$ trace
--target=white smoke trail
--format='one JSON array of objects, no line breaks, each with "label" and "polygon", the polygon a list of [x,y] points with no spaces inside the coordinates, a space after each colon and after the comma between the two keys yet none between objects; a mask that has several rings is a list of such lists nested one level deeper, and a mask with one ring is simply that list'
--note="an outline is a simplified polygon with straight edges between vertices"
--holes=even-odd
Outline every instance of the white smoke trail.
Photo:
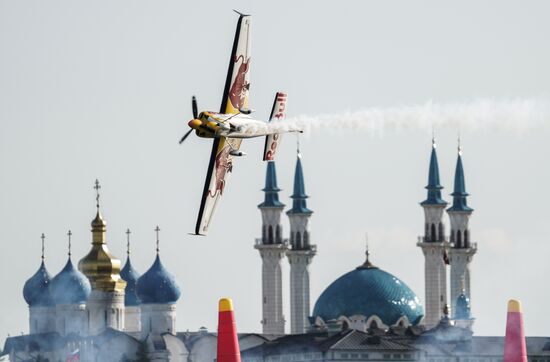
[{"label": "white smoke trail", "polygon": [[388,108],[374,108],[338,114],[325,114],[313,116],[304,115],[270,123],[267,127],[277,133],[299,129],[308,132],[326,129],[335,129],[365,131],[381,134],[384,130],[401,129],[420,129],[426,130],[446,128],[465,130],[500,130],[520,133],[550,125],[550,100],[544,99],[523,99],[505,100],[479,99],[470,102],[438,103],[428,102],[423,105],[417,105]]}]

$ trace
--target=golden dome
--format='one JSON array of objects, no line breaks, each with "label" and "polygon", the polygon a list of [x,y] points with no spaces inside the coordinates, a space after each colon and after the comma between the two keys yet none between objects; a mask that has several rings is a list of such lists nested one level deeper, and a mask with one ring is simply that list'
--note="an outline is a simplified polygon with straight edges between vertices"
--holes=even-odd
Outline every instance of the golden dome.
[{"label": "golden dome", "polygon": [[105,292],[124,292],[126,282],[120,277],[121,261],[113,256],[108,249],[105,236],[106,228],[106,224],[101,215],[98,208],[96,216],[91,224],[92,228],[92,247],[90,251],[79,263],[79,270],[89,279],[92,286],[92,290],[97,290]]}]

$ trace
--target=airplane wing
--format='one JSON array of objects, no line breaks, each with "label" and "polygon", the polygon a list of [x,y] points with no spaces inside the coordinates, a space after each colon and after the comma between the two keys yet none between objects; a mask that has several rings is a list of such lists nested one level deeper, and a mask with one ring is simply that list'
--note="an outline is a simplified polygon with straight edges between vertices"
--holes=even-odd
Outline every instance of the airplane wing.
[{"label": "airplane wing", "polygon": [[[222,100],[220,113],[229,114],[239,113],[239,109],[248,108],[249,96],[250,37],[250,16],[241,14],[238,21]],[[219,201],[224,192],[226,184],[233,167],[232,157],[229,152],[240,148],[241,140],[222,137],[214,139],[211,155],[195,230],[196,235],[206,235],[214,212]]]}]

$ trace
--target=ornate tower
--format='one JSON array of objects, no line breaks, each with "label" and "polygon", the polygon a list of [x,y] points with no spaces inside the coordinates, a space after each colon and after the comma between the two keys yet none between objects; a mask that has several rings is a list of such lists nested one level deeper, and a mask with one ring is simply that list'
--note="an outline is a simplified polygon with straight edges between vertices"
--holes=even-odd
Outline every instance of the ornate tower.
[{"label": "ornate tower", "polygon": [[41,265],[35,274],[29,279],[25,283],[23,291],[24,298],[29,307],[29,334],[55,332],[55,306],[52,298],[50,289],[51,283],[51,277],[45,266],[44,245],[45,234],[41,234],[42,246]]},{"label": "ornate tower", "polygon": [[449,258],[451,269],[450,287],[451,299],[451,310],[456,312],[456,303],[464,287],[465,294],[471,301],[470,276],[469,266],[477,250],[477,245],[471,242],[469,226],[469,220],[473,210],[467,204],[467,199],[468,193],[466,193],[464,172],[461,158],[462,154],[461,148],[459,143],[454,183],[453,199],[453,203],[451,207],[447,209],[451,224],[450,239],[452,246],[449,252]]},{"label": "ornate tower", "polygon": [[440,184],[438,163],[436,151],[435,139],[432,139],[432,149],[429,168],[428,184],[425,188],[427,189],[427,199],[420,203],[423,209],[425,217],[424,236],[420,237],[417,245],[421,248],[425,258],[425,303],[426,307],[425,324],[428,328],[434,327],[440,321],[444,307],[447,302],[447,297],[446,250],[449,245],[445,240],[445,231],[443,221],[443,215],[447,202],[442,199],[441,192],[443,188]]},{"label": "ornate tower", "polygon": [[293,200],[293,207],[287,212],[290,222],[290,248],[287,252],[287,256],[290,264],[290,289],[291,311],[291,334],[298,334],[305,333],[309,325],[308,319],[310,311],[309,271],[308,267],[316,253],[316,246],[311,244],[310,237],[309,220],[313,212],[307,208],[306,201],[305,187],[301,160],[301,156],[298,150],[294,181],[294,191],[291,197]]},{"label": "ornate tower", "polygon": [[127,238],[127,260],[123,268],[119,274],[126,283],[124,301],[125,309],[125,331],[130,332],[140,332],[141,328],[141,324],[140,301],[136,292],[136,283],[140,276],[140,275],[134,268],[131,262],[130,255],[130,236],[131,232],[128,228],[126,232]]},{"label": "ornate tower", "polygon": [[95,183],[96,197],[96,216],[91,224],[92,228],[92,247],[90,251],[79,263],[79,268],[82,272],[90,281],[92,287],[92,291],[87,303],[87,307],[89,314],[89,333],[93,335],[101,332],[107,328],[124,331],[124,295],[126,283],[120,276],[121,264],[120,260],[115,258],[110,252],[106,244],[106,224],[101,215],[99,205],[99,192],[100,186],[97,179]]},{"label": "ornate tower", "polygon": [[280,190],[277,186],[276,171],[274,161],[268,161],[267,167],[265,187],[263,190],[265,194],[264,202],[258,205],[262,215],[262,235],[261,239],[256,239],[255,247],[259,252],[262,259],[262,322],[264,334],[284,334],[285,321],[283,313],[282,282],[281,260],[284,256],[287,249],[287,245],[282,237],[281,215],[285,205],[279,201],[278,193]]}]

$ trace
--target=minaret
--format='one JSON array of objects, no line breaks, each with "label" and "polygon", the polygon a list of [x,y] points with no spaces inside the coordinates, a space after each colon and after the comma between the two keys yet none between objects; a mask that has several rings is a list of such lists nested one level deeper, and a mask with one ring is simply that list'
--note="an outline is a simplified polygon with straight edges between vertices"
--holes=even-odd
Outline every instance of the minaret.
[{"label": "minaret", "polygon": [[267,167],[265,187],[263,190],[265,194],[264,202],[258,205],[262,215],[262,239],[256,239],[255,248],[259,250],[260,255],[262,259],[262,322],[264,334],[284,334],[285,322],[283,312],[282,281],[281,260],[284,256],[288,248],[286,243],[282,237],[281,215],[285,205],[279,201],[278,193],[280,190],[277,186],[276,171],[274,161],[268,161]]},{"label": "minaret", "polygon": [[477,245],[471,242],[469,226],[469,220],[473,210],[467,204],[467,199],[468,193],[466,193],[464,172],[462,162],[462,152],[459,139],[458,154],[455,173],[453,197],[453,203],[451,207],[447,209],[451,224],[450,239],[452,246],[449,252],[449,258],[451,270],[450,286],[451,300],[451,310],[456,312],[456,302],[463,289],[463,284],[465,293],[471,301],[470,277],[469,265],[477,251]]},{"label": "minaret", "polygon": [[87,303],[87,308],[89,312],[89,334],[94,335],[100,333],[107,328],[111,328],[120,331],[124,330],[124,302],[126,282],[120,276],[121,262],[110,253],[106,244],[106,223],[102,217],[100,212],[99,201],[100,193],[99,195],[100,186],[98,180],[96,180],[94,189],[96,190],[96,215],[91,224],[92,228],[92,247],[90,251],[79,263],[79,268],[82,272],[90,281],[92,287],[92,291]]},{"label": "minaret", "polygon": [[438,164],[435,139],[433,137],[432,142],[432,149],[429,168],[428,186],[424,187],[427,189],[427,199],[420,203],[423,209],[425,217],[424,236],[420,237],[417,245],[421,248],[425,258],[425,297],[426,313],[424,323],[429,328],[433,327],[438,324],[442,316],[442,312],[447,301],[446,250],[449,246],[444,237],[445,233],[443,221],[443,215],[447,202],[442,199],[441,192],[443,188],[440,184]]},{"label": "minaret", "polygon": [[294,181],[294,191],[291,197],[293,200],[293,207],[287,213],[290,223],[290,248],[287,252],[287,256],[290,264],[290,284],[291,316],[291,334],[298,334],[305,333],[309,325],[308,319],[310,311],[309,271],[308,267],[316,253],[316,246],[311,244],[310,239],[309,220],[313,212],[307,208],[306,203],[307,196],[305,193],[305,187],[301,159],[301,155],[298,148],[298,150]]}]

